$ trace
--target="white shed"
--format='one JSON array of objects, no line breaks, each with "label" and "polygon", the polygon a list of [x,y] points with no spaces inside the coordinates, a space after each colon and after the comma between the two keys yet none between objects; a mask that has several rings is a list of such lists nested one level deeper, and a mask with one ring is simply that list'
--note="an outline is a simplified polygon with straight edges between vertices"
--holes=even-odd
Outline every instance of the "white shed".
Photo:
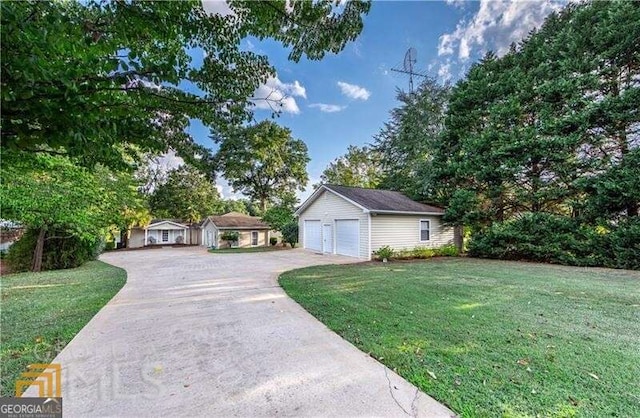
[{"label": "white shed", "polygon": [[296,212],[299,220],[299,242],[304,248],[321,253],[345,255],[370,260],[373,252],[382,247],[387,245],[395,249],[409,249],[417,247],[430,247],[434,248],[453,243],[454,237],[453,228],[443,226],[442,221],[443,209],[417,202],[398,192],[387,190],[370,189],[332,185],[322,185],[304,202]]}]

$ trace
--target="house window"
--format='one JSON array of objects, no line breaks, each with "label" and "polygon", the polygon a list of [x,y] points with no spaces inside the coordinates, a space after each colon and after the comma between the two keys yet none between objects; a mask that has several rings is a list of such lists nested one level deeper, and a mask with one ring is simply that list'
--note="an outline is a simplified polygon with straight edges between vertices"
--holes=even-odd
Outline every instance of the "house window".
[{"label": "house window", "polygon": [[167,230],[162,230],[162,242],[168,242],[169,240],[169,231]]},{"label": "house window", "polygon": [[421,242],[425,242],[430,240],[430,221],[428,220],[420,220],[420,240]]},{"label": "house window", "polygon": [[257,246],[258,244],[258,231],[252,231],[251,234],[251,245],[253,246]]}]

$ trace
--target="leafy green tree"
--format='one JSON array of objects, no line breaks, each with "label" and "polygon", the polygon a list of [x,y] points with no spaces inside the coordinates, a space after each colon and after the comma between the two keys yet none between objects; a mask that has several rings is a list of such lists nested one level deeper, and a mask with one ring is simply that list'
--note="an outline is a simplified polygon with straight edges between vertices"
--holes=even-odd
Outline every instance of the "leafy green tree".
[{"label": "leafy green tree", "polygon": [[373,150],[377,152],[381,161],[382,169],[382,179],[380,187],[402,191],[415,197],[422,197],[419,185],[419,170],[431,157],[434,142],[442,132],[445,112],[450,92],[450,87],[446,85],[440,85],[435,79],[426,79],[414,93],[399,91],[397,95],[400,105],[391,111],[390,119],[374,138]]},{"label": "leafy green tree", "polygon": [[290,207],[277,205],[279,206],[274,206],[268,209],[262,217],[262,220],[265,222],[274,230],[282,232],[285,226],[295,221],[295,219],[293,211]]},{"label": "leafy green tree", "polygon": [[221,234],[220,238],[225,241],[227,241],[229,247],[232,247],[234,243],[238,241],[239,237],[240,236],[238,231],[225,231],[225,232]]},{"label": "leafy green tree", "polygon": [[[192,165],[206,166],[211,162],[209,149],[197,144],[186,130],[191,120],[198,120],[208,127],[218,130],[250,120],[252,103],[271,97],[252,97],[257,88],[275,73],[265,56],[241,49],[241,41],[247,37],[270,38],[290,48],[289,59],[297,62],[303,57],[313,60],[321,59],[327,52],[337,53],[363,29],[362,17],[371,9],[369,1],[349,1],[338,7],[328,0],[296,2],[272,1],[229,2],[233,12],[226,16],[208,13],[200,0],[184,1],[146,1],[134,2],[89,0],[82,2],[2,2],[1,51],[2,104],[1,126],[2,148],[65,154],[89,166],[97,162],[118,168],[128,161],[122,155],[134,155],[140,152],[164,152],[171,148]],[[191,58],[195,54],[204,58]]]},{"label": "leafy green tree", "polygon": [[32,271],[41,271],[43,251],[46,240],[73,238],[81,241],[94,242],[96,238],[104,235],[105,228],[111,225],[124,223],[127,219],[126,210],[136,210],[144,205],[137,191],[137,184],[131,180],[130,176],[115,174],[101,166],[95,167],[93,171],[78,166],[65,157],[35,154],[30,156],[18,155],[14,152],[4,152],[0,175],[1,182],[0,193],[2,204],[2,217],[21,224],[36,234],[31,267]]},{"label": "leafy green tree", "polygon": [[221,209],[221,203],[218,191],[209,178],[194,168],[185,165],[169,173],[166,182],[157,186],[149,197],[150,209],[154,216],[165,218],[174,218],[196,223],[207,216],[220,213]]},{"label": "leafy green tree", "polygon": [[[459,221],[472,215],[479,227],[502,221],[526,212],[539,212],[574,215],[584,206],[585,198],[599,188],[594,183],[596,178],[607,179],[601,174],[614,169],[613,178],[631,170],[623,162],[637,144],[640,118],[636,108],[640,98],[640,56],[634,43],[640,35],[640,6],[631,2],[594,2],[581,5],[570,5],[558,14],[552,14],[541,28],[500,58],[490,54],[470,70],[466,78],[456,85],[451,97],[445,121],[446,131],[436,145],[433,159],[425,168],[425,191],[465,189],[474,194],[474,206],[466,208],[467,214],[459,207],[449,207],[449,213],[456,213]],[[638,199],[624,198],[627,216],[638,216]],[[451,192],[442,199],[449,204]],[[458,198],[450,203],[464,202]]]},{"label": "leafy green tree", "polygon": [[378,151],[372,149],[368,147],[361,147],[350,145],[346,154],[334,160],[323,172],[320,179],[322,183],[333,184],[347,186],[369,188],[375,188],[380,184],[382,177],[381,159]]},{"label": "leafy green tree", "polygon": [[217,156],[220,168],[224,176],[235,190],[243,194],[253,201],[258,202],[261,213],[265,213],[269,205],[283,199],[288,199],[298,190],[303,190],[308,180],[306,168],[309,159],[305,142],[292,138],[290,129],[281,127],[270,121],[264,121],[255,125],[236,129],[222,139]]},{"label": "leafy green tree", "polygon": [[637,217],[638,203],[640,199],[640,148],[635,148],[624,155],[622,161],[599,175],[584,179],[584,189],[589,194],[584,204],[583,217],[598,222],[617,221],[625,217]]},{"label": "leafy green tree", "polygon": [[299,231],[299,227],[297,222],[293,222],[284,226],[282,230],[282,240],[284,244],[289,243],[292,248],[295,248],[295,246],[298,242]]},{"label": "leafy green tree", "polygon": [[250,215],[246,202],[242,200],[224,199],[220,201],[219,208],[219,214],[224,214],[232,212],[235,212]]}]

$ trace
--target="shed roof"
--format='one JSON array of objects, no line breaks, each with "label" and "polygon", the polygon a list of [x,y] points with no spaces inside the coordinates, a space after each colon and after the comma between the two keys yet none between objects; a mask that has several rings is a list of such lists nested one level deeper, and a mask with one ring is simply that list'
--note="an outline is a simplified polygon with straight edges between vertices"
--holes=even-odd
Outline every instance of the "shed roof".
[{"label": "shed roof", "polygon": [[300,213],[307,206],[314,201],[323,189],[328,190],[370,212],[379,213],[396,213],[400,214],[404,213],[419,214],[444,214],[444,209],[434,206],[418,202],[397,191],[364,188],[325,184],[319,189],[299,208],[297,213]]},{"label": "shed roof", "polygon": [[228,214],[217,216],[209,216],[207,219],[214,224],[217,228],[230,229],[270,229],[269,225],[262,221],[260,218],[238,213],[228,213]]}]

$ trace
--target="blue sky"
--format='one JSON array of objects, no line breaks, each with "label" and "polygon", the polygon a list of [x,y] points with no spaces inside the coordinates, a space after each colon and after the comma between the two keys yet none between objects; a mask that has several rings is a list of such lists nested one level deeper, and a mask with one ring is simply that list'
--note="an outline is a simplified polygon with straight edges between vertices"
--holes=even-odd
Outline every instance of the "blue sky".
[{"label": "blue sky", "polygon": [[[463,76],[467,68],[488,50],[504,53],[511,42],[520,40],[533,28],[540,25],[548,13],[561,7],[562,3],[554,0],[534,1],[510,1],[484,0],[476,2],[449,1],[375,1],[364,22],[364,29],[358,40],[349,44],[340,54],[330,54],[320,61],[310,61],[303,58],[298,64],[287,60],[288,51],[275,41],[243,40],[243,47],[268,56],[278,75],[255,93],[257,98],[273,92],[285,97],[283,111],[276,122],[291,129],[294,137],[301,139],[307,144],[311,161],[308,167],[310,181],[306,193],[299,194],[302,199],[308,195],[312,184],[318,182],[320,175],[329,162],[343,154],[349,145],[369,144],[388,118],[389,111],[397,105],[395,98],[397,88],[408,89],[408,78],[389,70],[393,67],[401,66],[405,52],[410,46],[417,50],[417,69],[443,82],[456,80]],[[208,130],[195,122],[189,130],[199,143],[212,148]],[[228,7],[223,1],[205,1],[205,8],[215,13]],[[256,108],[254,117],[257,121],[271,118],[272,110]],[[233,192],[221,178],[218,186],[224,197],[232,196]]]}]

